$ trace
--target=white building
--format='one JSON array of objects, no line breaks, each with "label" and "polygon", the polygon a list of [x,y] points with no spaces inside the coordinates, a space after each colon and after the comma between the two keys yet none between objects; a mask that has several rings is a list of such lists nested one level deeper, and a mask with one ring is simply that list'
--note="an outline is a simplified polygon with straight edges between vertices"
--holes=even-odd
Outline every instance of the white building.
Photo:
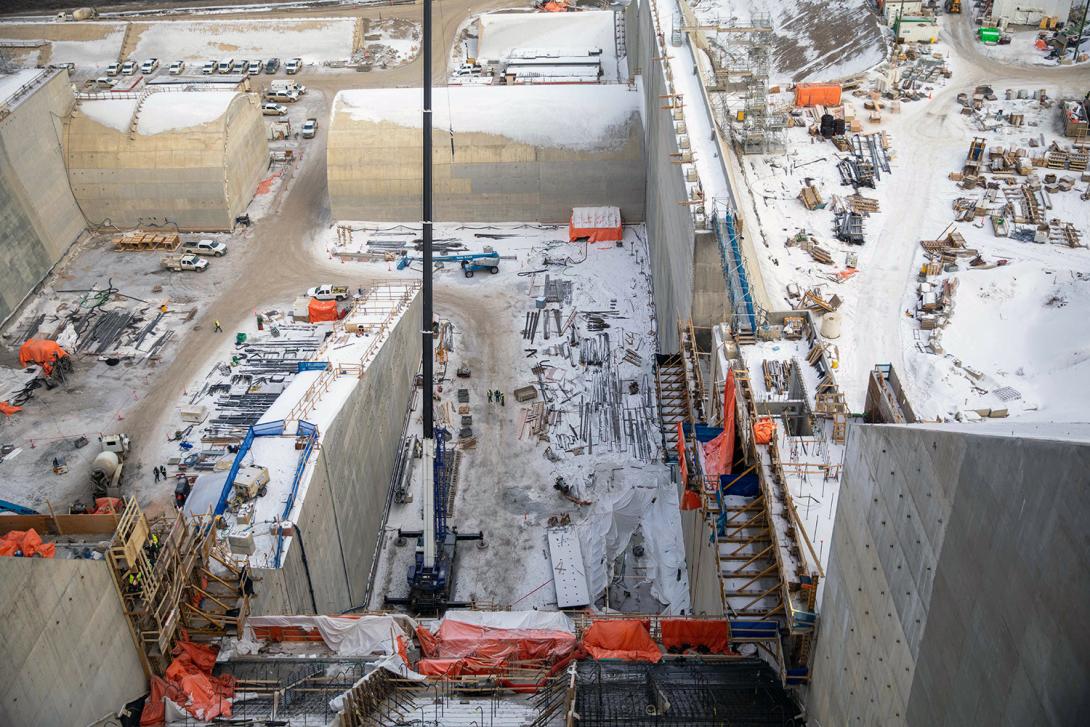
[{"label": "white building", "polygon": [[1012,25],[1038,25],[1043,17],[1057,17],[1061,22],[1066,21],[1073,5],[1073,0],[994,0],[991,16],[996,20],[1004,18]]}]

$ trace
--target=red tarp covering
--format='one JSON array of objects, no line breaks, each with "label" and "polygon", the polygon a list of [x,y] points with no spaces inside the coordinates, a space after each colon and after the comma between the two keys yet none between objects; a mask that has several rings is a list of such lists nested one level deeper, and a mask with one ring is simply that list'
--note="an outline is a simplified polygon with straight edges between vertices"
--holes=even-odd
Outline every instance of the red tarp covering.
[{"label": "red tarp covering", "polygon": [[41,365],[48,376],[52,371],[52,361],[69,356],[59,345],[56,341],[41,339],[29,339],[20,347],[19,354],[20,367],[25,368],[32,363]]},{"label": "red tarp covering", "polygon": [[231,717],[231,699],[234,694],[234,678],[230,676],[212,677],[211,672],[215,664],[218,647],[184,641],[179,641],[174,651],[174,659],[165,672],[165,681],[153,677],[151,681],[151,693],[145,703],[140,722],[142,726],[161,724],[165,713],[164,696],[169,697],[197,719],[207,721],[220,716]]},{"label": "red tarp covering", "polygon": [[25,531],[11,531],[0,537],[0,557],[5,556],[15,557],[17,553],[21,553],[22,557],[54,558],[56,547],[54,543],[44,543],[37,532],[32,528]]},{"label": "red tarp covering", "polygon": [[800,83],[795,86],[795,105],[804,107],[817,105],[836,106],[841,103],[841,88],[840,84]]},{"label": "red tarp covering", "polygon": [[586,237],[590,242],[619,241],[623,240],[623,227],[619,207],[581,207],[573,209],[569,227],[569,240],[573,242]]},{"label": "red tarp covering", "polygon": [[336,300],[324,301],[312,298],[308,305],[308,317],[310,323],[314,323],[339,320],[340,316]]},{"label": "red tarp covering", "polygon": [[717,482],[720,474],[728,474],[732,473],[735,426],[735,383],[733,369],[729,369],[724,388],[723,411],[723,431],[713,439],[703,445],[705,457],[706,476]]},{"label": "red tarp covering", "polygon": [[104,497],[95,499],[95,509],[93,514],[113,514],[122,512],[124,508],[124,503],[121,498]]},{"label": "red tarp covering", "polygon": [[594,622],[585,632],[583,638],[583,648],[596,659],[618,659],[630,661],[643,661],[657,663],[662,659],[661,651],[651,638],[646,622],[638,620],[600,620]]},{"label": "red tarp covering", "polygon": [[680,503],[680,510],[684,511],[700,509],[702,501],[699,493],[687,487],[683,492]]},{"label": "red tarp covering", "polygon": [[730,630],[728,620],[661,619],[662,645],[669,651],[681,651],[693,649],[703,653],[724,654],[732,653],[729,647]]},{"label": "red tarp covering", "polygon": [[559,659],[571,654],[576,648],[576,636],[567,632],[542,629],[500,629],[444,619],[437,632],[433,634],[423,628],[417,628],[416,634],[423,654],[427,657],[450,658],[470,657],[505,660]]},{"label": "red tarp covering", "polygon": [[[435,635],[420,626],[415,632],[424,657],[413,668],[419,673],[429,676],[449,678],[465,675],[490,674],[504,671],[509,662],[541,662],[542,668],[551,665],[547,673],[548,677],[566,666],[576,651],[577,643],[575,635],[564,631],[544,629],[508,629],[487,627],[448,619],[444,619]],[[533,692],[545,684],[515,684],[500,681],[518,691]]]},{"label": "red tarp covering", "polygon": [[677,424],[677,452],[679,460],[680,474],[682,486],[688,483],[688,479],[687,464],[685,454],[685,445],[683,423],[679,421]]}]

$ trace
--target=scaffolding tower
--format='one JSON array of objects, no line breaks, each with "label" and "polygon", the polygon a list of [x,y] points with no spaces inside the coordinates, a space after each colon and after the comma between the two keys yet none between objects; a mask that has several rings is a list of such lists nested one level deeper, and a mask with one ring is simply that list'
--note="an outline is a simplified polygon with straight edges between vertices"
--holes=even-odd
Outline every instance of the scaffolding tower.
[{"label": "scaffolding tower", "polygon": [[209,640],[228,635],[241,635],[242,626],[249,613],[249,596],[253,594],[248,559],[233,555],[218,537],[217,518],[187,518],[178,511],[150,522],[133,497],[126,504],[106,555],[114,582],[146,675],[162,675],[170,664],[177,641],[184,636],[193,641]]}]

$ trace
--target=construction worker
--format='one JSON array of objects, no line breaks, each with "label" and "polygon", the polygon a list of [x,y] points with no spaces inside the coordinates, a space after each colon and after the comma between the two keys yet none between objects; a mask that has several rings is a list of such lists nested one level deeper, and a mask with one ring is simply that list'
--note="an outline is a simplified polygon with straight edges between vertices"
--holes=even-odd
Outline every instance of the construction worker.
[{"label": "construction worker", "polygon": [[500,402],[501,406],[505,406],[505,396],[502,392],[499,394],[500,398]]},{"label": "construction worker", "polygon": [[219,321],[215,319],[214,324],[214,332],[222,332],[222,327]]},{"label": "construction worker", "polygon": [[160,473],[158,467],[153,467],[153,472],[155,484],[156,482],[157,484],[160,480]]},{"label": "construction worker", "polygon": [[167,472],[165,466],[159,466],[159,470],[160,472],[161,478],[165,481],[167,477]]},{"label": "construction worker", "polygon": [[131,593],[135,593],[139,591],[141,586],[142,576],[139,572],[130,572],[128,576],[128,591]]},{"label": "construction worker", "polygon": [[489,405],[493,402],[493,392],[492,390],[488,390],[487,397]]}]

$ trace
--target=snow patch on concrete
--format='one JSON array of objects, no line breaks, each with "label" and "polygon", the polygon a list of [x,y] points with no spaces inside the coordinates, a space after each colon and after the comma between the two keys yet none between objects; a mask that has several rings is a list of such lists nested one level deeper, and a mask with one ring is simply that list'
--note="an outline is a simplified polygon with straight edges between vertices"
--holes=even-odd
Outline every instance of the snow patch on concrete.
[{"label": "snow patch on concrete", "polygon": [[[433,125],[438,129],[453,131],[456,145],[459,132],[473,132],[501,135],[523,143],[545,146],[558,146],[579,149],[598,149],[626,141],[628,137],[624,127],[632,117],[638,115],[640,99],[637,91],[621,85],[594,85],[590,86],[453,87],[433,95]],[[423,92],[420,88],[404,89],[377,89],[340,91],[333,102],[333,114],[348,113],[353,120],[378,123],[384,122],[415,128],[422,127]]]}]

